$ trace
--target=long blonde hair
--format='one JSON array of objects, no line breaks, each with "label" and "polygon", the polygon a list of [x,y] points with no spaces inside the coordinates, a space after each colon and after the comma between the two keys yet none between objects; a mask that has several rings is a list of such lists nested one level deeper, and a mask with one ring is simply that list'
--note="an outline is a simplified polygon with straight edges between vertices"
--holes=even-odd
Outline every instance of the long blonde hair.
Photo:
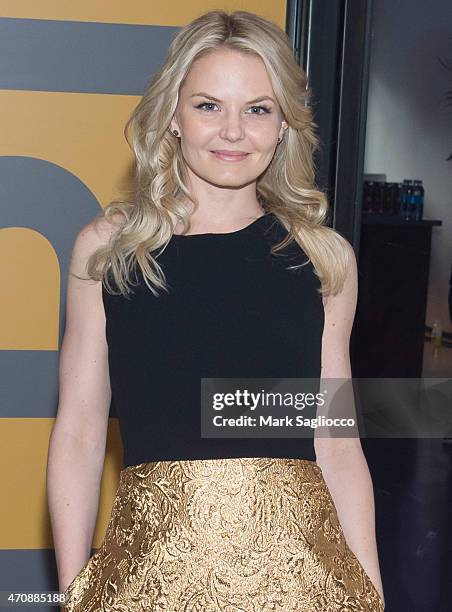
[{"label": "long blonde hair", "polygon": [[[289,37],[275,24],[251,12],[237,11],[230,14],[219,9],[203,14],[181,29],[170,45],[164,64],[151,80],[143,96],[125,125],[124,135],[136,158],[134,182],[129,197],[111,201],[99,215],[111,221],[120,216],[122,222],[108,243],[100,247],[88,258],[87,272],[90,279],[101,280],[109,293],[128,295],[134,282],[130,273],[139,266],[147,286],[157,297],[159,288],[167,291],[165,275],[153,252],[160,253],[170,240],[177,221],[188,227],[190,211],[181,201],[183,197],[195,204],[195,199],[189,191],[186,171],[179,141],[168,129],[178,103],[179,90],[194,61],[217,48],[227,48],[259,56],[265,65],[282,113],[289,127],[269,166],[256,183],[256,197],[265,212],[273,213],[289,232],[285,239],[271,249],[276,253],[295,239],[305,252],[321,282],[320,292],[324,295],[341,291],[350,259],[350,245],[337,231],[327,226],[328,204],[326,195],[315,184],[315,168],[313,156],[319,145],[309,101],[311,95],[305,71],[296,63]],[[109,282],[112,277],[115,287]]]}]

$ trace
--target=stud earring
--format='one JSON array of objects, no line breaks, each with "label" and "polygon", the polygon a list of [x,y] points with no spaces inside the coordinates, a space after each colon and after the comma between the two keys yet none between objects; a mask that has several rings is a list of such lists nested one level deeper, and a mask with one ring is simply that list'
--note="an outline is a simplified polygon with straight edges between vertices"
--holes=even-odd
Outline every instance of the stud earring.
[{"label": "stud earring", "polygon": [[179,136],[179,134],[178,130],[172,130],[173,135],[177,137]]}]

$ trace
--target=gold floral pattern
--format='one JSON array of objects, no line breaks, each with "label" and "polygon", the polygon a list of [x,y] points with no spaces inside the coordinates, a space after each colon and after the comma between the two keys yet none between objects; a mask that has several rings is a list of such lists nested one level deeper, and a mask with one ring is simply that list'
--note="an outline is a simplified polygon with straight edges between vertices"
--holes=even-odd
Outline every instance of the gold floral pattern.
[{"label": "gold floral pattern", "polygon": [[382,599],[357,558],[346,543],[333,501],[318,464],[310,460],[266,457],[165,461],[151,462],[126,467],[121,471],[119,484],[103,543],[68,586],[64,609],[68,612],[219,612],[380,612],[384,609]]}]

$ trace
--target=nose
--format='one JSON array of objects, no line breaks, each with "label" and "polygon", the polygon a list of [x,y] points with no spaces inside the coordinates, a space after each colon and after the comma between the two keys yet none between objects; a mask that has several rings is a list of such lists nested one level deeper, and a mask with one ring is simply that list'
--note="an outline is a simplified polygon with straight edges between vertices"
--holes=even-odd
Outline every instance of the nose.
[{"label": "nose", "polygon": [[221,130],[220,134],[222,138],[232,141],[234,141],[242,139],[244,135],[244,130],[243,119],[240,112],[229,111],[231,112],[225,112],[222,121]]}]

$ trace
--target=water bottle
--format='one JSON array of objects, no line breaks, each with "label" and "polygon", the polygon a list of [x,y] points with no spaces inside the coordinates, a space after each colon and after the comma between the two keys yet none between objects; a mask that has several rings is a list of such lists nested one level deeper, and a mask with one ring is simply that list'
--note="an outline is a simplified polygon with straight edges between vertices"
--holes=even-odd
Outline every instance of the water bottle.
[{"label": "water bottle", "polygon": [[424,201],[425,191],[424,189],[422,180],[419,181],[420,185],[420,190],[421,194],[420,199],[419,217],[419,221],[423,219],[424,209]]},{"label": "water bottle", "polygon": [[408,185],[407,192],[407,208],[408,216],[405,218],[408,220],[414,220],[416,215],[417,199],[415,189],[415,180],[410,180]]},{"label": "water bottle", "polygon": [[418,214],[418,209],[420,205],[420,195],[421,195],[419,187],[419,181],[414,179],[413,184],[413,203],[411,211],[411,216],[412,220],[417,220]]},{"label": "water bottle", "polygon": [[363,191],[363,212],[373,212],[373,191],[374,185],[373,181],[365,181]]},{"label": "water bottle", "polygon": [[401,189],[400,196],[400,216],[405,220],[409,219],[408,210],[408,189],[410,181],[408,179],[404,179]]},{"label": "water bottle", "polygon": [[414,183],[415,185],[416,203],[414,219],[417,221],[421,221],[423,217],[424,197],[424,189],[422,185],[422,180],[415,180]]},{"label": "water bottle", "polygon": [[375,190],[375,204],[376,212],[380,214],[384,212],[385,190],[386,182],[377,182]]},{"label": "water bottle", "polygon": [[401,216],[402,214],[402,206],[403,188],[403,184],[401,183],[395,183],[396,187],[395,204],[394,214]]},{"label": "water bottle", "polygon": [[399,198],[398,189],[398,183],[394,182],[388,184],[387,196],[386,207],[386,213],[393,215],[398,214],[398,196]]}]

